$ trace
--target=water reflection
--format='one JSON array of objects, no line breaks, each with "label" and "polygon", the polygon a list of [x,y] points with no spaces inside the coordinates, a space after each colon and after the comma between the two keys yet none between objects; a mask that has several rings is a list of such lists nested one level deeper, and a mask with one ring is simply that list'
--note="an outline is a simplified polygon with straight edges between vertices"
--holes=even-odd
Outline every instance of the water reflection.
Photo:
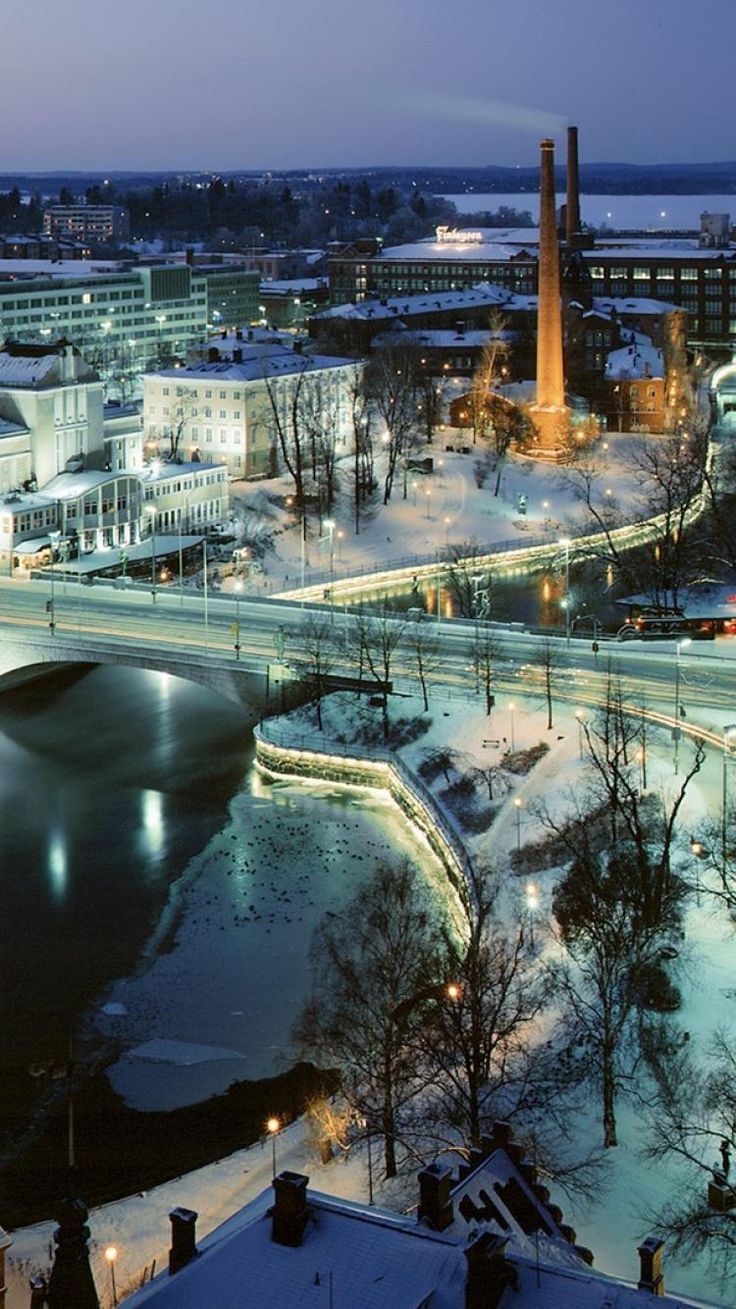
[{"label": "water reflection", "polygon": [[48,866],[50,885],[52,891],[56,899],[62,899],[66,893],[68,872],[66,843],[63,833],[54,830],[50,835],[48,850]]},{"label": "water reflection", "polygon": [[0,694],[0,958],[3,1040],[0,1046],[0,1152],[15,1136],[44,1087],[28,1075],[28,1066],[45,1065],[65,1043],[89,1004],[113,978],[131,972],[159,917],[172,883],[226,819],[228,802],[243,780],[252,747],[248,725],[257,718],[195,684],[132,669],[68,666],[40,672],[33,680]]}]

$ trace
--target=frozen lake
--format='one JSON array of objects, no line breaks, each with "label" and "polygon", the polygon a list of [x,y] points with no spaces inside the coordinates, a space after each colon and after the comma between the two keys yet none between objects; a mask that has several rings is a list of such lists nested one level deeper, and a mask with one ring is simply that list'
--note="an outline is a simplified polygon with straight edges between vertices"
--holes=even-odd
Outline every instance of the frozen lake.
[{"label": "frozen lake", "polygon": [[[608,227],[613,230],[636,231],[699,230],[701,212],[728,213],[736,220],[736,194],[704,195],[592,195],[582,194],[580,198],[582,221],[597,228]],[[539,223],[539,199],[537,191],[516,193],[476,193],[450,194],[443,197],[455,204],[461,216],[489,210],[495,211],[503,207],[529,212],[534,223]],[[558,192],[556,198],[558,207],[566,201],[565,192]]]}]

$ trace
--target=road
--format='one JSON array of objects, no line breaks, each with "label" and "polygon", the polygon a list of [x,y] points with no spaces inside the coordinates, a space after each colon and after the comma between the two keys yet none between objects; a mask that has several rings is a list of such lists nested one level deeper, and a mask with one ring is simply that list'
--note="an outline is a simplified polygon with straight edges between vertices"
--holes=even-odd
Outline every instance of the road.
[{"label": "road", "polygon": [[[206,606],[202,595],[159,588],[154,602],[150,589],[124,589],[56,581],[53,590],[54,641],[61,650],[77,641],[97,643],[108,652],[125,647],[191,656],[221,665],[235,660],[235,625],[239,622],[242,664],[252,670],[283,659],[288,663],[298,651],[298,626],[308,614],[330,615],[337,635],[350,639],[350,610],[275,600],[211,596]],[[631,704],[645,704],[655,717],[674,726],[676,643],[604,642],[596,655],[588,639],[552,637],[555,654],[554,696],[584,709],[602,701],[609,672],[621,680],[624,696]],[[721,642],[694,642],[680,652],[680,703],[685,712],[681,726],[701,728],[717,744],[721,744],[723,722],[736,717],[736,659],[727,655]],[[499,657],[493,686],[498,697],[527,693],[542,695],[542,671],[536,664],[542,639],[514,628],[493,628]],[[35,639],[49,645],[52,595],[49,582],[0,581],[0,632],[22,629],[33,644]],[[437,635],[441,644],[440,667],[431,675],[431,684],[459,693],[473,693],[475,679],[472,667],[475,624],[461,619],[437,623],[425,618],[422,625]],[[398,657],[393,675],[402,688],[416,680],[408,653]]]}]

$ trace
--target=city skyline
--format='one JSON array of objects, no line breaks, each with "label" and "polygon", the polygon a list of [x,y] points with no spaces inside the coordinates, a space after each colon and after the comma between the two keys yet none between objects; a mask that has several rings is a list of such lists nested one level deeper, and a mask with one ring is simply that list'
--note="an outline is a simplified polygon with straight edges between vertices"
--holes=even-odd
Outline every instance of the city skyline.
[{"label": "city skyline", "polygon": [[3,17],[4,74],[0,103],[7,128],[0,152],[0,171],[335,168],[340,166],[534,164],[539,136],[562,137],[568,122],[581,125],[581,158],[598,162],[690,162],[728,158],[730,151],[721,125],[728,121],[730,30],[736,26],[730,0],[703,0],[698,12],[700,39],[693,42],[692,10],[681,0],[652,0],[645,8],[630,0],[595,12],[581,0],[524,0],[514,8],[483,0],[461,0],[452,8],[440,1],[375,0],[369,12],[334,0],[321,0],[316,15],[293,0],[275,0],[268,8],[223,0],[213,25],[193,0],[159,0],[154,13],[140,0],[132,0],[122,9],[110,1],[70,0],[62,10],[50,7],[29,41],[27,10],[11,0]]}]

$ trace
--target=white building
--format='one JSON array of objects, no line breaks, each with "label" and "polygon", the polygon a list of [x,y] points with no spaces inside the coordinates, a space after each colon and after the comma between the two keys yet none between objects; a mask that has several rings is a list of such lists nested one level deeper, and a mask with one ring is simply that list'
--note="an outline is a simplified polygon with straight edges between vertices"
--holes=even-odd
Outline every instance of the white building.
[{"label": "white building", "polygon": [[279,467],[278,424],[289,430],[297,414],[305,425],[319,419],[324,430],[332,431],[338,448],[347,448],[352,439],[351,391],[363,365],[353,360],[323,356],[308,356],[283,346],[243,343],[242,349],[234,349],[230,361],[212,359],[206,363],[149,374],[144,377],[144,428],[147,450],[163,454],[172,450],[188,460],[195,456],[224,465],[233,479],[273,476]]},{"label": "white building", "polygon": [[84,465],[101,468],[104,462],[103,427],[103,385],[97,374],[68,342],[60,341],[54,344],[33,346],[8,343],[0,353],[0,419],[7,426],[4,433],[0,428],[0,492],[19,489],[32,481],[41,486],[66,468],[68,461],[81,461]]}]

